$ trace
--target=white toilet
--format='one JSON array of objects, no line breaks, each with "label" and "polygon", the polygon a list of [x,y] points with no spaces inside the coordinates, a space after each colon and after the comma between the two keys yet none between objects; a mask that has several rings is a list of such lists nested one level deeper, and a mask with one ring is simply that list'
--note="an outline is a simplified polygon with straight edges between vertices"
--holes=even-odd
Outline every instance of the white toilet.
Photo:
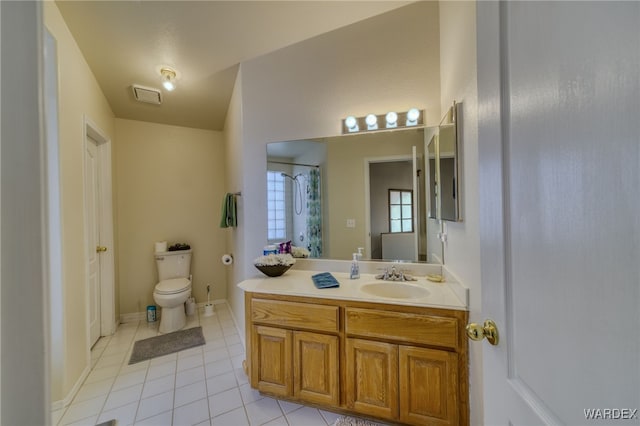
[{"label": "white toilet", "polygon": [[192,285],[190,271],[190,263],[192,254],[192,250],[183,250],[179,251],[155,252],[155,258],[160,282],[155,286],[153,297],[157,305],[161,307],[161,318],[158,332],[167,333],[182,329],[186,324],[186,317],[184,304],[191,294]]}]

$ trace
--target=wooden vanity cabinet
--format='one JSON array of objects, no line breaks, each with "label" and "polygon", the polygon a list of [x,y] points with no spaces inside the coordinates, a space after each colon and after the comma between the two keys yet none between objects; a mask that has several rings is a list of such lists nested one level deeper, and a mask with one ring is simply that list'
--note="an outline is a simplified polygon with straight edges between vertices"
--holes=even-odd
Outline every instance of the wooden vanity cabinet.
[{"label": "wooden vanity cabinet", "polygon": [[270,327],[258,326],[254,326],[252,347],[254,351],[251,362],[252,383],[259,391],[271,394],[275,396],[283,397],[292,396],[292,373],[291,369],[292,357],[291,343],[292,341],[292,331]]},{"label": "wooden vanity cabinet", "polygon": [[[279,397],[287,397],[311,403],[335,406],[339,404],[339,362],[338,307],[256,298],[248,301],[251,322],[246,322],[252,331],[247,337],[247,342],[251,342],[250,378],[252,386],[262,392]],[[303,330],[310,329],[320,332]]]},{"label": "wooden vanity cabinet", "polygon": [[253,349],[255,355],[252,360],[252,372],[255,376],[252,380],[258,390],[279,397],[295,397],[311,403],[334,405],[339,404],[338,353],[338,337],[308,332],[286,330],[272,327],[254,326],[253,339]]},{"label": "wooden vanity cabinet", "polygon": [[246,292],[245,297],[246,309],[248,372],[251,386],[266,394],[330,409],[354,413],[409,425],[468,425],[468,399],[467,342],[463,331],[467,321],[467,312],[463,311],[276,295]]},{"label": "wooden vanity cabinet", "polygon": [[[345,307],[345,325],[347,346],[347,406],[357,412],[365,414],[376,412],[376,416],[417,425],[459,425],[459,404],[464,405],[460,396],[459,363],[459,351],[466,350],[466,340],[461,339],[460,321],[458,317],[444,316],[433,313],[401,312],[375,308],[363,308]],[[380,339],[390,343],[375,343],[368,339]],[[374,351],[378,351],[378,362],[371,361],[377,358]],[[372,394],[372,389],[379,391]]]},{"label": "wooden vanity cabinet", "polygon": [[397,345],[360,339],[347,338],[346,343],[346,406],[353,411],[386,419],[394,419],[398,417],[398,356]]},{"label": "wooden vanity cabinet", "polygon": [[413,424],[425,424],[457,425],[459,416],[457,405],[458,363],[458,354],[446,351],[406,346],[399,346],[399,391],[401,396],[399,417],[402,422]]},{"label": "wooden vanity cabinet", "polygon": [[294,347],[293,370],[293,396],[301,400],[316,404],[335,406],[339,405],[339,349],[338,337],[334,336],[308,332],[294,332],[293,343]]},{"label": "wooden vanity cabinet", "polygon": [[403,423],[415,425],[458,425],[457,403],[457,354],[445,351],[348,338],[346,342],[346,384],[347,407],[355,412],[387,419],[399,420]]}]

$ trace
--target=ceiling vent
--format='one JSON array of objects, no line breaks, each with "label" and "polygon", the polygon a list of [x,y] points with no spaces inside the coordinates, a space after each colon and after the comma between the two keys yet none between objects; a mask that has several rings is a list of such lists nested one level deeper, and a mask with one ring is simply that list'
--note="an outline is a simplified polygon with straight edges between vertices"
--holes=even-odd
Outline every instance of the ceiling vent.
[{"label": "ceiling vent", "polygon": [[142,102],[154,104],[158,105],[162,103],[162,96],[160,90],[154,88],[146,87],[134,84],[132,87],[134,96],[137,101]]}]

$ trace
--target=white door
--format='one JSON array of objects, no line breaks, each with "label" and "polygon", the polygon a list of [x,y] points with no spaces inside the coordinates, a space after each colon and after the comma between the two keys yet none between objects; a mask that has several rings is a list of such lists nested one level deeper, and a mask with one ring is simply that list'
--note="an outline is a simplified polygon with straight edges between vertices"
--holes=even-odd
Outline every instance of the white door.
[{"label": "white door", "polygon": [[501,336],[498,346],[472,341],[483,346],[484,417],[486,425],[594,424],[640,424],[640,349],[640,125],[640,2],[478,2],[479,180],[483,317],[495,319]]},{"label": "white door", "polygon": [[87,288],[89,300],[89,342],[91,347],[97,341],[100,336],[100,249],[100,211],[99,164],[97,143],[94,139],[87,135],[85,155],[85,203],[87,227],[87,247],[88,277]]}]

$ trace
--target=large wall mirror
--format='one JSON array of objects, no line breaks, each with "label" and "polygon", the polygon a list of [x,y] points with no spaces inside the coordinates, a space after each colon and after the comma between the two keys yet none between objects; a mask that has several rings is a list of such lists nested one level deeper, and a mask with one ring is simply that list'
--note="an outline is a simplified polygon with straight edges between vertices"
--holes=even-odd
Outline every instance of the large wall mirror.
[{"label": "large wall mirror", "polygon": [[441,220],[460,220],[457,135],[457,111],[460,104],[454,104],[439,126],[364,133],[306,140],[275,142],[267,145],[267,179],[268,240],[272,244],[290,241],[298,254],[316,258],[349,259],[360,248],[365,259],[443,263],[443,247],[439,236],[441,232]]}]

